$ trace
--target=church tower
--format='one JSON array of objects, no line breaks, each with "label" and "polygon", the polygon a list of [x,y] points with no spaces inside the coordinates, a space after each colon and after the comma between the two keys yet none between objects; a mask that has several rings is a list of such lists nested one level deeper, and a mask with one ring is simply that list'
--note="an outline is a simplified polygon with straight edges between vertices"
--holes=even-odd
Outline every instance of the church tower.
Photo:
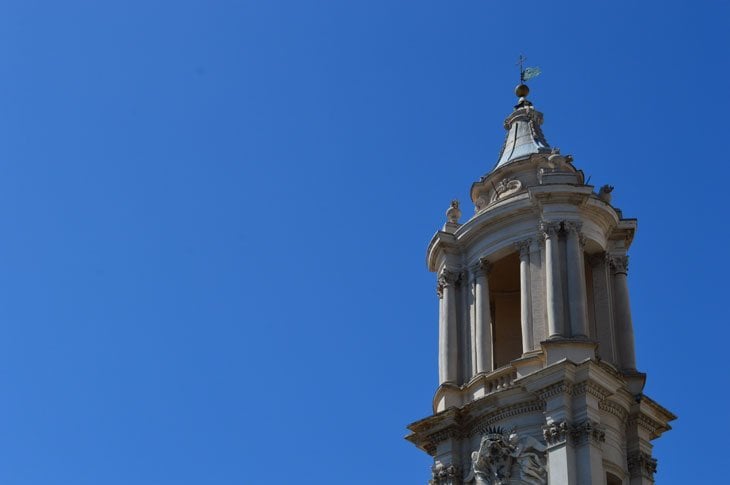
[{"label": "church tower", "polygon": [[493,484],[610,485],[653,485],[657,462],[652,456],[652,441],[668,430],[674,415],[642,393],[646,375],[637,370],[628,283],[628,252],[638,223],[611,205],[611,186],[603,186],[597,192],[585,182],[583,172],[574,166],[572,157],[549,145],[542,132],[543,116],[527,98],[530,89],[523,83],[516,88],[518,103],[505,121],[506,138],[495,167],[470,187],[475,214],[463,224],[458,201],[451,202],[444,227],[435,234],[427,249],[427,268],[436,274],[439,305],[438,386],[433,399],[433,415],[410,425],[407,439],[434,458],[431,485]]}]

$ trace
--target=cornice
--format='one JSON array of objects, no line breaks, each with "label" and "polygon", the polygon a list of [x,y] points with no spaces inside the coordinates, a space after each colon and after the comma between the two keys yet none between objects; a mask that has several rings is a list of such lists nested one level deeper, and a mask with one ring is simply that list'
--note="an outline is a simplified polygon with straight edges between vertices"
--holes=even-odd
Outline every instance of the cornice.
[{"label": "cornice", "polygon": [[440,251],[447,253],[458,253],[461,248],[455,236],[450,233],[438,230],[429,243],[426,254],[426,263],[429,271],[435,272],[437,269],[436,265],[437,261],[437,256]]},{"label": "cornice", "polygon": [[542,413],[545,409],[545,405],[544,401],[538,399],[530,401],[516,404],[496,410],[474,421],[467,431],[464,437],[469,437],[475,434],[484,434],[490,426],[512,417],[539,412]]},{"label": "cornice", "polygon": [[612,415],[616,417],[621,423],[626,423],[627,418],[629,413],[627,409],[626,409],[618,403],[608,400],[604,400],[599,402],[599,409],[602,411]]}]

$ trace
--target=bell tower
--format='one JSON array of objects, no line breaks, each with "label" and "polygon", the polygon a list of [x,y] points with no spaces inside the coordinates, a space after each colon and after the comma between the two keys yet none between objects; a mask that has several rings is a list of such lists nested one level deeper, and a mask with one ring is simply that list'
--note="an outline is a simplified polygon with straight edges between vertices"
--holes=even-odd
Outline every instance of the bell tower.
[{"label": "bell tower", "polygon": [[605,185],[596,192],[569,156],[550,146],[542,132],[543,116],[528,99],[529,89],[523,82],[516,88],[517,104],[504,123],[507,134],[495,167],[471,186],[474,215],[462,224],[458,200],[447,210],[447,221],[427,247],[427,265],[436,274],[439,305],[438,384],[433,401],[433,415],[411,424],[407,439],[434,458],[430,485],[494,484],[611,485],[653,485],[657,462],[652,456],[652,441],[668,430],[674,415],[642,393],[646,376],[637,370],[628,283],[628,253],[638,222],[611,205],[611,186]]}]

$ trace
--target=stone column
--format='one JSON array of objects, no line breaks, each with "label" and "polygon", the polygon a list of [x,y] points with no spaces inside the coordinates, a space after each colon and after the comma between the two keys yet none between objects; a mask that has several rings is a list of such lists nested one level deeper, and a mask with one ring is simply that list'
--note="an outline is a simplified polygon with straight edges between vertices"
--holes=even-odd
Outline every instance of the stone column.
[{"label": "stone column", "polygon": [[476,314],[475,341],[473,344],[475,349],[476,363],[476,373],[489,372],[493,370],[493,352],[491,312],[488,279],[488,275],[492,265],[484,258],[481,258],[475,272],[475,298]]},{"label": "stone column", "polygon": [[588,338],[587,299],[584,259],[580,230],[582,225],[580,222],[566,221],[564,227],[567,232],[566,239],[566,258],[569,298],[569,311],[572,337],[583,338]]},{"label": "stone column", "polygon": [[563,325],[563,296],[560,265],[560,255],[558,238],[559,224],[553,222],[547,223],[543,222],[541,225],[541,230],[545,239],[546,261],[545,273],[546,281],[546,295],[548,330],[548,339],[561,337],[565,335]]},{"label": "stone column", "polygon": [[636,370],[635,349],[634,336],[627,279],[628,265],[628,255],[610,255],[609,260],[613,275],[613,286],[615,326],[617,333],[616,337],[619,356],[622,370]]},{"label": "stone column", "polygon": [[532,350],[531,327],[531,306],[530,283],[530,248],[531,240],[527,240],[516,243],[516,246],[519,252],[520,264],[520,313],[523,354]]},{"label": "stone column", "polygon": [[458,340],[456,311],[457,299],[456,285],[459,281],[459,273],[445,268],[440,272],[438,283],[438,293],[441,299],[441,309],[439,323],[439,384],[447,382],[457,383],[458,375]]}]

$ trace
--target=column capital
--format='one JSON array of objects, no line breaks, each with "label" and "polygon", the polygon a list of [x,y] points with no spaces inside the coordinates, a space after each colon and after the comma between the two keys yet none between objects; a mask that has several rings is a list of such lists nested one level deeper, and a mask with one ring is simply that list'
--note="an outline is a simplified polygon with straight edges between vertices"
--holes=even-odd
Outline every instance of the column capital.
[{"label": "column capital", "polygon": [[492,265],[486,257],[481,257],[475,264],[471,266],[471,272],[477,277],[484,276],[488,276],[492,268]]},{"label": "column capital", "polygon": [[446,268],[443,268],[439,274],[437,282],[437,293],[441,298],[443,295],[443,289],[447,287],[452,287],[457,285],[460,283],[462,274],[458,271],[453,271]]},{"label": "column capital", "polygon": [[613,274],[620,274],[627,275],[628,271],[628,267],[629,259],[628,255],[612,255],[608,254],[607,257],[608,262],[612,270]]},{"label": "column capital", "polygon": [[631,477],[644,477],[653,481],[657,466],[657,460],[653,458],[650,454],[642,451],[636,451],[627,455],[627,463]]},{"label": "column capital", "polygon": [[542,235],[545,239],[549,239],[557,236],[560,229],[560,222],[554,222],[541,221],[540,223],[539,230]]},{"label": "column capital", "polygon": [[530,248],[532,241],[530,238],[525,240],[519,241],[514,243],[514,247],[519,253],[521,259],[528,256],[530,252]]},{"label": "column capital", "polygon": [[570,221],[565,221],[563,222],[563,226],[568,233],[574,233],[580,235],[580,233],[582,229],[583,223],[580,221],[568,220]]},{"label": "column capital", "polygon": [[586,238],[582,231],[583,223],[580,221],[569,220],[571,221],[564,221],[563,226],[567,234],[572,236],[573,235],[577,236],[580,247],[584,249],[586,242]]},{"label": "column capital", "polygon": [[462,475],[461,468],[457,465],[452,464],[448,465],[437,463],[432,466],[432,478],[429,482],[429,485],[446,485],[451,484],[460,479]]}]

